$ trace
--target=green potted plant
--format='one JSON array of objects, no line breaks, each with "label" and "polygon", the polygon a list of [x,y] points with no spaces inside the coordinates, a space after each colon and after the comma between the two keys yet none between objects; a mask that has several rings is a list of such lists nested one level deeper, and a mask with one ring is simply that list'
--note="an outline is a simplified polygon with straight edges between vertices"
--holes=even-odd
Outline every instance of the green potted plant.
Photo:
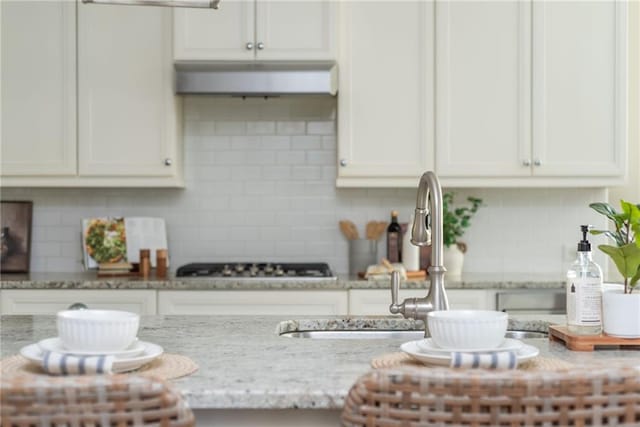
[{"label": "green potted plant", "polygon": [[603,329],[606,334],[618,337],[629,338],[640,338],[640,292],[633,292],[640,282],[640,241],[635,238],[640,234],[640,205],[621,200],[621,212],[617,212],[609,203],[593,203],[589,205],[592,209],[608,218],[613,224],[613,230],[590,230],[593,235],[603,234],[610,238],[614,244],[609,245],[605,244],[599,245],[599,249],[611,258],[624,281],[623,289],[606,289],[603,293],[602,309],[603,313]]},{"label": "green potted plant", "polygon": [[482,204],[482,199],[474,197],[466,198],[470,205],[453,207],[454,199],[454,192],[447,192],[443,194],[443,223],[444,265],[447,269],[447,276],[461,276],[464,259],[464,255],[467,249],[467,245],[459,240],[463,235],[465,231],[470,225],[470,220]]}]

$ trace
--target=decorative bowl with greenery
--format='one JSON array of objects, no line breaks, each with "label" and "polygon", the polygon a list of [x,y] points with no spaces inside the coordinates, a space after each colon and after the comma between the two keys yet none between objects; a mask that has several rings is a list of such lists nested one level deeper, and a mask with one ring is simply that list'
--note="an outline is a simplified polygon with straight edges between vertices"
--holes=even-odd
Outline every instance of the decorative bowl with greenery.
[{"label": "decorative bowl with greenery", "polygon": [[599,245],[598,248],[612,259],[621,275],[624,279],[624,294],[631,293],[638,284],[640,279],[640,240],[636,242],[636,235],[640,235],[640,205],[621,200],[621,212],[617,212],[612,206],[607,203],[591,203],[589,206],[597,212],[605,216],[612,221],[615,227],[615,231],[607,230],[591,230],[591,234],[597,235],[602,233],[612,239],[615,245]]},{"label": "decorative bowl with greenery", "polygon": [[466,245],[457,239],[462,237],[465,231],[470,225],[470,221],[472,217],[477,211],[482,204],[483,200],[475,197],[468,197],[467,200],[471,205],[454,207],[453,205],[454,199],[454,192],[447,192],[443,194],[443,241],[446,248],[450,247],[456,243],[462,252],[466,252]]}]

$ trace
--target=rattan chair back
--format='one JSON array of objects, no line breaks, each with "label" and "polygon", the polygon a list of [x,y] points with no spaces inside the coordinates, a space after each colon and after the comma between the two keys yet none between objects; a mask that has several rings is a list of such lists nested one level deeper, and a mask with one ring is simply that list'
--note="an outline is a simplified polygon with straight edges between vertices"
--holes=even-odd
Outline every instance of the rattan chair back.
[{"label": "rattan chair back", "polygon": [[158,379],[131,375],[114,375],[110,376],[76,376],[68,377],[14,376],[0,379],[0,415],[2,427],[26,427],[65,426],[69,427],[92,426],[106,427],[117,426],[147,426],[180,427],[195,426],[194,415],[177,391],[162,380]]},{"label": "rattan chair back", "polygon": [[444,426],[470,426],[640,426],[640,371],[633,368],[607,369],[586,369],[557,372],[430,369],[401,370],[385,369],[372,371],[361,377],[353,386],[348,394],[342,416],[342,426],[391,427]]}]

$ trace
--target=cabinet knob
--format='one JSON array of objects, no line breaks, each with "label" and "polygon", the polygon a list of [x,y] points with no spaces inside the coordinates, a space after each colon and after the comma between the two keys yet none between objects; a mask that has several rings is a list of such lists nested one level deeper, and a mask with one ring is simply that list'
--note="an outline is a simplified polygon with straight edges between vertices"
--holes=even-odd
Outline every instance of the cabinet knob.
[{"label": "cabinet knob", "polygon": [[246,44],[246,48],[247,50],[251,50],[255,47],[254,46],[252,42],[247,42]]},{"label": "cabinet knob", "polygon": [[347,166],[347,160],[345,159],[341,159],[339,162],[340,166],[344,167]]},{"label": "cabinet knob", "polygon": [[262,42],[259,42],[257,45],[257,49],[259,50],[263,50],[265,46],[264,45]]},{"label": "cabinet knob", "polygon": [[531,161],[530,159],[526,159],[522,161],[522,165],[527,167],[531,166]]},{"label": "cabinet knob", "polygon": [[172,164],[173,163],[171,158],[167,158],[164,160],[164,164],[167,166],[171,166]]},{"label": "cabinet knob", "polygon": [[534,165],[537,166],[541,166],[541,162],[540,159],[535,159],[534,161]]}]

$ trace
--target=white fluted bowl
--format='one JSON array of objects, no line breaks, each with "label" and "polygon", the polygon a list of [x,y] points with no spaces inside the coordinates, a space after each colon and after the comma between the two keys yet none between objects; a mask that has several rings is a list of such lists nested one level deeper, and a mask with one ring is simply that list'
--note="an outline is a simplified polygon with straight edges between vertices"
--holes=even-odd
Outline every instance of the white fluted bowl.
[{"label": "white fluted bowl", "polygon": [[432,340],[437,346],[442,348],[466,350],[477,349],[489,349],[496,348],[503,342],[507,328],[508,318],[507,313],[497,311],[481,310],[449,310],[429,312],[427,316],[428,327]]},{"label": "white fluted bowl", "polygon": [[89,309],[85,310],[69,310],[57,312],[57,325],[58,333],[64,347],[69,350],[80,351],[92,351],[90,352],[124,350],[135,340],[139,326],[139,314],[115,310],[102,310]]}]

